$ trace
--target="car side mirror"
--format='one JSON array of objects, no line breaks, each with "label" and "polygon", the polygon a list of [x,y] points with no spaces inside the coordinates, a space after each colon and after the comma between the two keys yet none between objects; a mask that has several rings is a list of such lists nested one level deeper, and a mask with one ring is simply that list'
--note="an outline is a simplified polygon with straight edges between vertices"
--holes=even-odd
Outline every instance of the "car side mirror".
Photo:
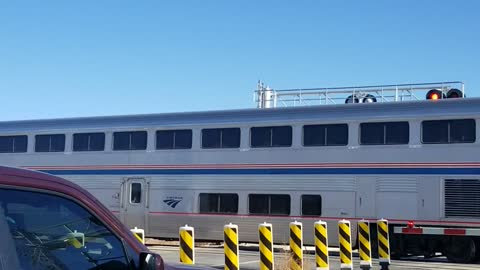
[{"label": "car side mirror", "polygon": [[141,251],[139,260],[140,266],[139,270],[163,270],[164,268],[163,260],[160,255],[156,253],[146,252],[142,252]]}]

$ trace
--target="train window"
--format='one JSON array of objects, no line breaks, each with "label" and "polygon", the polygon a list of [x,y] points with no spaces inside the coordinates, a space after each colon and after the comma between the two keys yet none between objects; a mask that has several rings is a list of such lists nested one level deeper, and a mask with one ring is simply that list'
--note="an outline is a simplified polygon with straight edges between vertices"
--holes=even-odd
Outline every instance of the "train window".
[{"label": "train window", "polygon": [[251,135],[250,141],[251,147],[255,148],[266,147],[290,147],[292,144],[292,126],[275,126],[273,127],[252,127],[250,137]]},{"label": "train window", "polygon": [[65,135],[63,134],[53,134],[49,135],[36,135],[35,138],[35,152],[63,152],[65,149]]},{"label": "train window", "polygon": [[25,135],[20,135],[18,136],[0,136],[0,153],[22,153],[27,152],[27,136]]},{"label": "train window", "polygon": [[303,126],[303,146],[339,146],[348,144],[348,124],[330,124],[328,125],[307,125]]},{"label": "train window", "polygon": [[252,214],[280,215],[290,215],[290,195],[262,194],[249,194],[249,213]]},{"label": "train window", "polygon": [[471,119],[462,119],[458,120],[438,120],[422,121],[422,143],[427,144],[438,144],[461,143],[471,143],[475,142],[476,133],[475,128],[476,130],[475,120]]},{"label": "train window", "polygon": [[210,149],[213,148],[240,148],[240,128],[218,128],[216,129],[202,129],[202,148]]},{"label": "train window", "polygon": [[113,146],[113,150],[145,150],[147,146],[147,131],[136,131],[134,132],[114,132],[113,137],[114,141]]},{"label": "train window", "polygon": [[320,195],[302,195],[301,198],[302,215],[305,216],[321,216],[322,203],[322,199]]},{"label": "train window", "polygon": [[164,130],[156,132],[156,150],[177,149],[191,149],[192,145],[192,130]]},{"label": "train window", "polygon": [[200,204],[200,213],[238,213],[238,194],[220,194],[204,193],[199,194]]},{"label": "train window", "polygon": [[140,183],[131,183],[130,196],[130,203],[135,204],[141,203],[142,188],[142,184]]},{"label": "train window", "polygon": [[104,150],[105,140],[105,134],[103,133],[78,133],[73,135],[73,151],[102,151]]},{"label": "train window", "polygon": [[471,119],[465,119],[461,120],[454,120],[450,121],[450,142],[453,143],[471,143],[475,142],[476,133],[475,131],[476,129],[475,120]]},{"label": "train window", "polygon": [[408,122],[382,122],[378,123],[360,123],[360,143],[363,145],[386,145],[409,144],[409,126]]}]

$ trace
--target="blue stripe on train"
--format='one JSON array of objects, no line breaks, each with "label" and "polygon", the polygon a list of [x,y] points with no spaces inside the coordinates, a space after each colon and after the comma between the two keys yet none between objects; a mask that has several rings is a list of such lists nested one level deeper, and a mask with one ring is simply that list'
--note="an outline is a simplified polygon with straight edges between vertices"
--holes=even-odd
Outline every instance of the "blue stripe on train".
[{"label": "blue stripe on train", "polygon": [[118,169],[96,170],[40,170],[40,171],[56,175],[146,175],[150,174],[173,175],[257,175],[284,174],[291,175],[306,174],[347,174],[351,175],[368,174],[399,174],[414,175],[418,174],[437,175],[473,175],[480,174],[480,168],[275,168],[273,169]]}]

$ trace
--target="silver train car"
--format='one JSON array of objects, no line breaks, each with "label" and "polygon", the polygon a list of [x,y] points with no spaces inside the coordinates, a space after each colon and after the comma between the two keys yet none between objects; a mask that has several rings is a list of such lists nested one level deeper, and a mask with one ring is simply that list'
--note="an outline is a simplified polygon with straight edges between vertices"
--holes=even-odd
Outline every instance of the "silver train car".
[{"label": "silver train car", "polygon": [[[352,242],[356,242],[356,221],[363,219],[374,221],[383,217],[390,220],[392,253],[432,255],[442,251],[451,261],[470,262],[478,258],[480,247],[480,98],[454,99],[402,102],[218,111],[0,122],[0,164],[42,171],[69,179],[90,191],[129,227],[145,228],[147,237],[177,238],[179,226],[194,225],[197,239],[222,240],[224,223],[238,224],[241,242],[258,242],[258,223],[268,222],[273,224],[274,242],[288,243],[288,223],[296,220],[304,223],[304,243],[312,245],[314,221],[325,220],[329,223],[330,245],[338,244],[336,223],[343,218],[352,221]],[[417,229],[415,234],[401,228],[413,223]]]}]

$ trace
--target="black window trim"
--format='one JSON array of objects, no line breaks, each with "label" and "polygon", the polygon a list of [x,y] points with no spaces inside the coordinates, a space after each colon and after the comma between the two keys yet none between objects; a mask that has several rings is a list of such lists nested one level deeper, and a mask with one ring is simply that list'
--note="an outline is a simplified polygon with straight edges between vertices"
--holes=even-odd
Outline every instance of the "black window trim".
[{"label": "black window trim", "polygon": [[[408,120],[396,120],[392,121],[370,122],[363,122],[359,123],[358,128],[358,144],[361,146],[367,146],[365,147],[374,146],[402,146],[409,145],[411,140],[410,135],[410,121]],[[407,123],[408,131],[408,139],[406,143],[387,143],[387,124],[391,124],[392,123]],[[384,143],[380,144],[381,143],[362,143],[362,124],[383,124],[383,139]]]},{"label": "black window trim", "polygon": [[[305,148],[314,147],[341,147],[348,146],[349,144],[350,135],[349,128],[349,123],[335,123],[321,124],[317,124],[311,123],[313,124],[303,124],[302,127],[302,138],[301,136],[302,143],[302,147],[307,147]],[[323,145],[305,145],[305,127],[308,126],[324,126],[326,131],[328,126],[346,126],[346,131],[347,131],[346,135],[347,139],[347,143],[345,144],[338,144],[336,145],[332,144],[328,144],[328,142],[327,138],[328,134],[326,132],[325,137],[325,142],[327,142]],[[292,135],[292,141],[293,139],[293,133]]]},{"label": "black window trim", "polygon": [[[240,204],[240,198],[239,193],[229,192],[199,192],[198,195],[198,213],[203,214],[213,214],[213,215],[217,214],[222,215],[237,215],[239,214]],[[218,199],[221,195],[235,195],[237,204],[236,207],[236,212],[223,212],[219,211],[221,207],[221,200],[219,200],[219,202],[217,206],[218,211],[214,212],[202,212],[201,209],[201,195],[204,195],[202,194],[209,195],[216,195]]]},{"label": "black window trim", "polygon": [[[212,128],[210,127],[201,128],[200,133],[200,148],[203,150],[237,150],[241,148],[242,136],[242,128],[237,126],[233,127],[216,127]],[[204,133],[203,135],[204,130],[221,130],[220,143],[220,147],[204,147],[203,144],[203,139]],[[226,129],[238,129],[239,131],[239,146],[237,147],[223,147],[223,130],[225,130]]]},{"label": "black window trim", "polygon": [[[453,119],[423,119],[420,124],[420,130],[421,128],[420,136],[420,140],[421,144],[430,145],[439,145],[460,144],[469,144],[476,143],[477,141],[477,122],[476,118],[457,118]],[[475,135],[473,141],[451,142],[451,123],[454,121],[460,121],[463,120],[469,120],[473,121],[474,127],[474,131]],[[424,122],[437,122],[435,121],[442,122],[447,122],[448,133],[447,136],[448,142],[424,142]]]},{"label": "black window trim", "polygon": [[[139,205],[143,204],[144,196],[144,186],[142,181],[140,180],[132,179],[128,179],[130,180],[129,195],[129,199],[128,201],[130,205]],[[133,185],[135,184],[139,184],[140,186],[140,197],[139,202],[134,202],[132,201],[133,189]]]},{"label": "black window trim", "polygon": [[[145,151],[149,150],[149,131],[147,130],[117,130],[111,132],[111,140],[110,144],[111,146],[110,150],[114,152],[129,151]],[[138,132],[144,132],[146,135],[146,142],[145,149],[117,149],[117,150],[114,148],[115,144],[115,133],[135,133]]]},{"label": "black window trim", "polygon": [[12,152],[0,152],[0,154],[24,154],[29,153],[29,143],[30,145],[29,137],[31,137],[27,134],[2,134],[0,137],[26,137],[27,141],[26,142],[26,147],[25,151],[17,152],[13,151],[16,149],[14,147]]},{"label": "black window trim", "polygon": [[[294,125],[292,124],[283,124],[281,125],[277,125],[257,126],[253,126],[249,127],[249,148],[252,149],[260,149],[281,148],[290,148],[294,146]],[[269,146],[252,146],[252,129],[255,128],[269,128],[270,130],[270,142]],[[290,143],[289,145],[273,146],[273,128],[281,128],[284,127],[289,127],[291,132],[291,138]]]},{"label": "black window trim", "polygon": [[[45,134],[34,134],[34,140],[33,151],[36,153],[44,153],[42,154],[49,153],[65,153],[67,150],[66,146],[67,144],[67,133],[47,133]],[[51,141],[50,139],[49,146],[49,151],[37,151],[37,136],[63,136],[64,140],[63,146],[63,150],[61,151],[50,151],[51,149]]]},{"label": "black window trim", "polygon": [[[257,215],[266,216],[291,216],[292,212],[292,195],[288,193],[280,193],[282,194],[274,193],[248,193],[247,198],[247,205],[248,215],[253,215],[253,216]],[[268,203],[269,201],[268,208],[268,212],[267,214],[257,213],[252,213],[250,210],[250,196],[252,195],[261,195],[268,196]],[[288,214],[271,214],[271,197],[274,196],[288,196],[289,202],[289,209]]]},{"label": "black window trim", "polygon": [[[167,151],[171,150],[180,151],[185,151],[192,150],[193,148],[193,142],[194,134],[194,130],[190,128],[180,128],[176,129],[161,129],[155,130],[155,141],[154,150],[157,151]],[[175,148],[175,143],[173,148],[160,148],[162,149],[157,148],[157,142],[158,144],[157,136],[158,132],[162,132],[163,131],[173,131],[171,132],[180,131],[190,131],[191,135],[190,142],[190,148]]]},{"label": "black window trim", "polygon": [[[101,131],[96,131],[92,132],[82,132],[72,133],[71,136],[71,151],[76,153],[91,152],[104,152],[106,151],[107,139],[107,132]],[[74,149],[75,139],[75,135],[84,135],[86,134],[103,134],[104,136],[104,141],[102,150],[76,150]]]},{"label": "black window trim", "polygon": [[[323,199],[322,195],[318,194],[308,193],[304,193],[306,194],[301,194],[300,199],[300,216],[305,217],[321,217],[323,213]],[[308,215],[303,213],[303,205],[304,199],[303,201],[304,196],[318,196],[320,199],[320,215]]]}]

